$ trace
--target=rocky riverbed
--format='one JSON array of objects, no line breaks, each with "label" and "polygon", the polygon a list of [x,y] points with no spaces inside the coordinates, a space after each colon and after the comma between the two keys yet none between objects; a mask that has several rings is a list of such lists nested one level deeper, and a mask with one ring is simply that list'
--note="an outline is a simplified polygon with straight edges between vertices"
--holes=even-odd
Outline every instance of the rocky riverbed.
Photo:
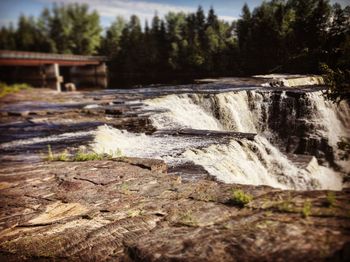
[{"label": "rocky riverbed", "polygon": [[[211,132],[185,129],[156,131],[149,117],[162,111],[143,106],[142,100],[169,94],[196,92],[207,94],[217,92],[215,84],[206,84],[201,91],[196,87],[149,89],[145,91],[109,91],[58,93],[43,89],[27,90],[1,99],[0,150],[1,155],[0,186],[0,259],[6,261],[32,260],[47,261],[250,261],[348,261],[350,257],[350,190],[346,187],[338,191],[316,190],[283,190],[267,186],[229,184],[221,182],[200,165],[187,162],[169,165],[163,160],[124,156],[92,161],[46,161],[49,143],[55,153],[66,150],[73,155],[81,146],[89,147],[94,141],[96,127],[106,124],[112,127],[155,136],[190,137],[191,142],[197,139],[206,141],[210,144],[225,143],[230,139],[251,141],[256,134],[227,131]],[[199,150],[208,145],[196,144]],[[223,88],[236,88],[229,85]]]}]

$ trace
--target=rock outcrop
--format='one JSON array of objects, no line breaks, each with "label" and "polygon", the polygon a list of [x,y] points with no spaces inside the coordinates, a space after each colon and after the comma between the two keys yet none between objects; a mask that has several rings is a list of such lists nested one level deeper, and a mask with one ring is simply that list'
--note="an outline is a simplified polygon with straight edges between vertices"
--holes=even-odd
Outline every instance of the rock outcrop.
[{"label": "rock outcrop", "polygon": [[[180,177],[167,175],[165,164],[160,161],[150,161],[143,159],[120,159],[115,161],[61,162],[40,163],[32,165],[24,164],[3,166],[0,172],[0,191],[1,199],[0,226],[0,260],[5,261],[32,260],[79,261],[266,261],[294,261],[302,259],[306,261],[345,261],[349,259],[350,223],[349,190],[333,193],[322,191],[306,192],[280,191],[267,187],[260,187],[229,185],[207,180],[198,180],[194,182],[182,182]],[[234,204],[232,200],[234,190],[240,190],[251,195],[253,200],[243,208]]]},{"label": "rock outcrop", "polygon": [[[231,261],[350,261],[350,189],[346,188],[341,191],[303,191],[281,190],[266,186],[256,186],[229,184],[213,181],[203,167],[189,163],[169,167],[161,160],[124,157],[107,160],[79,162],[67,161],[44,161],[49,143],[56,152],[68,149],[73,152],[83,145],[88,145],[92,140],[91,130],[104,124],[137,132],[153,133],[154,129],[148,117],[156,112],[142,108],[139,100],[175,92],[173,87],[158,90],[150,89],[143,93],[138,90],[119,91],[56,93],[46,90],[29,90],[3,98],[0,105],[0,229],[0,261]],[[228,137],[244,138],[249,141],[255,138],[255,133],[220,132],[188,130],[162,131],[171,137],[210,138],[219,140]],[[301,165],[314,169],[312,156],[304,156]],[[267,124],[276,131],[284,122],[282,118]],[[215,84],[206,86],[206,93],[217,92]],[[176,91],[180,93],[196,92],[185,87]],[[279,134],[281,138],[288,138],[282,129]],[[303,153],[308,152],[307,142]],[[293,99],[283,99],[287,103]],[[159,131],[155,136],[163,134]]]}]

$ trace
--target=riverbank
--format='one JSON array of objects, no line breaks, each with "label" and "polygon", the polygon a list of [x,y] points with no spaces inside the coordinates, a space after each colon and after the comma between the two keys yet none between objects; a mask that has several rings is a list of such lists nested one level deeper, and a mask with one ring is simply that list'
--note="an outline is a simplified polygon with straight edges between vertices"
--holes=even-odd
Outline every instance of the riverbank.
[{"label": "riverbank", "polygon": [[[191,87],[184,86],[179,88],[147,89],[141,90],[58,93],[44,89],[24,90],[1,99],[1,142],[0,199],[1,203],[0,222],[0,259],[10,261],[26,260],[57,261],[174,261],[240,261],[275,260],[294,261],[302,259],[306,261],[345,261],[349,260],[350,226],[350,191],[347,187],[339,191],[313,190],[282,190],[266,186],[227,184],[217,181],[203,167],[194,164],[190,165],[169,166],[163,160],[138,158],[133,158],[126,155],[105,160],[83,161],[47,161],[49,144],[55,154],[59,154],[65,150],[72,154],[94,142],[96,128],[106,124],[116,129],[126,129],[131,132],[151,134],[157,136],[150,117],[163,111],[142,106],[141,100],[177,93],[182,94],[190,92]],[[190,131],[184,129],[170,135],[176,137],[189,136],[192,143],[195,139],[225,143],[237,133],[207,132]],[[191,90],[206,95],[217,92],[217,86],[209,84]],[[253,134],[248,137],[240,136],[233,139],[254,139]],[[220,86],[226,91],[236,87],[228,85]],[[158,135],[171,136],[163,132]]]},{"label": "riverbank", "polygon": [[[279,260],[292,261],[302,259],[306,261],[344,261],[348,260],[350,220],[349,189],[338,192],[315,191],[307,192],[275,190],[269,187],[261,187],[231,185],[205,180],[182,182],[180,176],[169,176],[166,172],[166,165],[160,161],[137,159],[122,159],[113,161],[58,162],[1,166],[1,207],[0,259],[14,261],[29,259],[64,261],[104,261],[108,260],[127,261],[169,261],[174,259],[184,261],[220,261],[235,260],[254,261],[258,260],[273,261]],[[251,196],[251,201],[242,207],[244,201],[234,194],[238,191]]]}]

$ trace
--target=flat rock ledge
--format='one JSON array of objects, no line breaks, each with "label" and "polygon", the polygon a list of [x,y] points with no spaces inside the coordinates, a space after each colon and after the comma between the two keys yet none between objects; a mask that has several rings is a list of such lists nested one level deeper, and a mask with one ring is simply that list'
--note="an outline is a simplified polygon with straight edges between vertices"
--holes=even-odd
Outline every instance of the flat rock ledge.
[{"label": "flat rock ledge", "polygon": [[[0,179],[0,261],[21,261],[25,260],[46,261],[350,261],[350,190],[346,189],[340,192],[314,191],[310,192],[282,191],[266,187],[230,185],[208,180],[200,180],[192,182],[182,182],[179,176],[171,176],[166,173],[166,166],[162,161],[132,158],[125,158],[114,161],[63,162],[44,162],[33,164],[1,164]],[[232,198],[232,191],[239,189],[252,196],[253,200],[244,207],[237,206]]]}]

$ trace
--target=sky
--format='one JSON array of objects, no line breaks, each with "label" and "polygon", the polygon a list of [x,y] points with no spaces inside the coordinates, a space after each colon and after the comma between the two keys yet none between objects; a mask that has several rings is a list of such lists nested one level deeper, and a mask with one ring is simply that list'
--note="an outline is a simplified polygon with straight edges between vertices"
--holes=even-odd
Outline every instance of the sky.
[{"label": "sky", "polygon": [[[95,9],[99,12],[101,19],[101,23],[104,28],[108,27],[118,14],[128,19],[132,14],[138,15],[143,23],[147,20],[150,22],[156,11],[160,17],[171,11],[194,12],[200,4],[203,7],[206,13],[212,5],[220,18],[230,22],[239,18],[242,7],[246,2],[251,9],[261,4],[262,0],[0,0],[0,26],[6,26],[12,23],[16,25],[18,17],[22,14],[33,16],[39,16],[44,7],[51,7],[55,3],[85,3],[89,5],[91,10]],[[330,2],[337,2],[343,5],[348,4],[350,0],[333,0]]]}]

